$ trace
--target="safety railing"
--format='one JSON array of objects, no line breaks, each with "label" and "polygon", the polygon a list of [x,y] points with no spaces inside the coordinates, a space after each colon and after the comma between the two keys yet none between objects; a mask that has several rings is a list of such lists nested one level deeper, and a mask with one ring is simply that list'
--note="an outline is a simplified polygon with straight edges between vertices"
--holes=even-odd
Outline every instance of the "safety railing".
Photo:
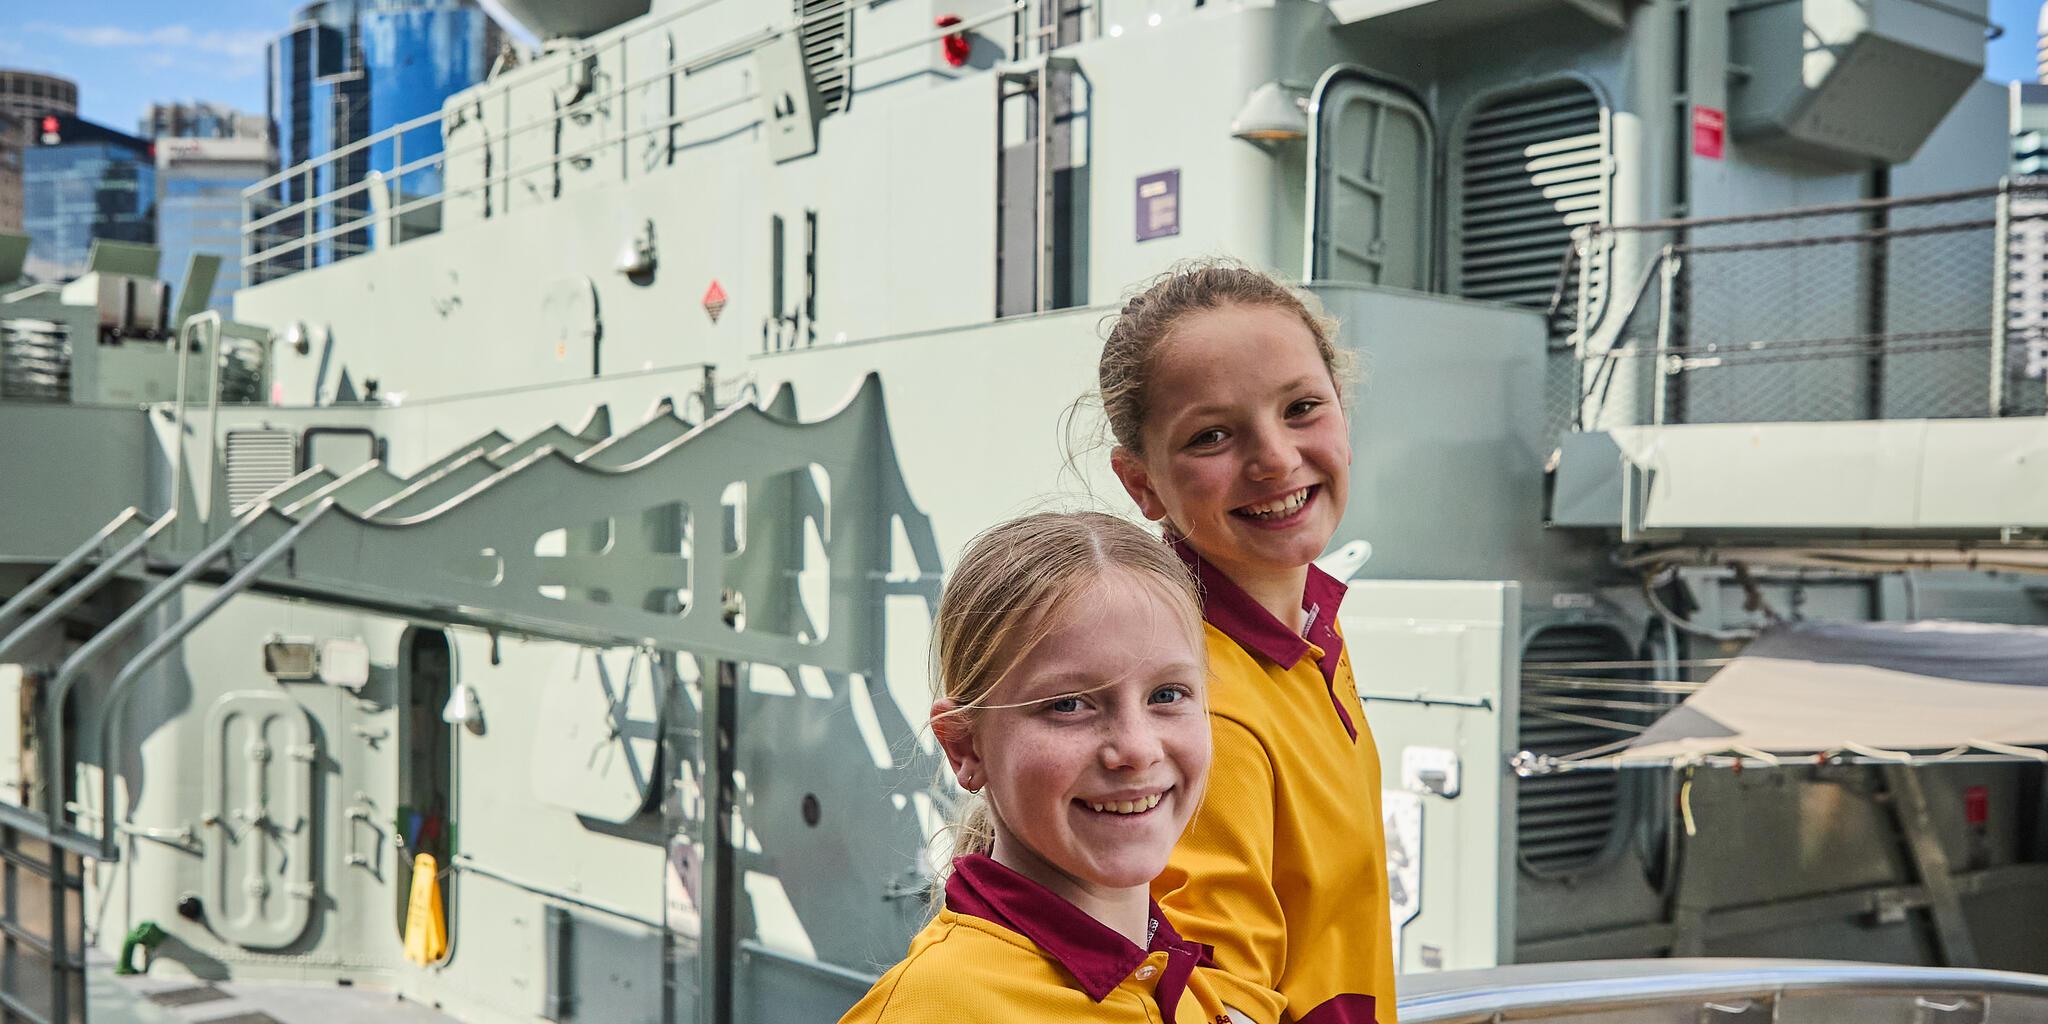
[{"label": "safety railing", "polygon": [[[1578,234],[1551,309],[1566,343],[1553,354],[1551,404],[1553,426],[1566,430],[1641,424],[2023,416],[2048,414],[2048,179],[2025,179],[1970,191],[1842,204],[1753,215],[1603,226]],[[1601,312],[1576,299],[1588,290],[1585,253],[1613,250],[1615,241],[1631,235],[1644,256],[1640,273]]]},{"label": "safety railing", "polygon": [[[405,136],[445,122],[451,115],[439,111],[405,121],[291,167],[249,186],[243,193],[243,268],[253,285],[439,231],[439,213],[451,199],[498,196],[509,207],[511,183],[534,175],[556,173],[566,164],[594,162],[602,151],[618,148],[621,177],[630,175],[630,143],[665,134],[670,161],[677,150],[674,132],[682,126],[759,100],[757,88],[679,112],[677,96],[692,76],[756,50],[829,15],[819,15],[715,45],[687,56],[676,56],[672,44],[653,70],[632,78],[626,73],[627,52],[668,24],[727,0],[702,0],[638,22],[615,34],[575,45],[582,60],[610,59],[607,75],[620,83],[610,88],[592,87],[546,114],[497,131],[483,125],[478,139],[406,159]],[[1018,59],[1045,43],[1045,33],[1032,23],[1030,12],[1059,0],[1016,0],[1010,4],[860,55],[844,54],[838,68],[846,71],[1008,21],[1008,57]],[[563,148],[566,123],[587,121],[603,109],[620,129],[588,144]],[[626,108],[631,95],[662,84],[667,111],[637,125],[628,124]],[[519,138],[540,139],[545,156],[499,170],[491,167]],[[485,173],[450,188],[446,178],[451,161],[464,158],[484,160]],[[478,99],[479,104],[499,102],[510,92],[510,84]],[[434,183],[416,195],[401,186],[410,180]]]}]

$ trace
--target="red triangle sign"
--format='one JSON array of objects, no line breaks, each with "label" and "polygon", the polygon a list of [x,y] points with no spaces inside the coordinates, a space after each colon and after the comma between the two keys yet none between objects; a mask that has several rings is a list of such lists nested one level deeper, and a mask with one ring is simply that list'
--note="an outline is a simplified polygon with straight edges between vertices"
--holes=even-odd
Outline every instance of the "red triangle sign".
[{"label": "red triangle sign", "polygon": [[727,302],[727,295],[715,278],[703,296],[702,304],[714,325],[718,320]]}]

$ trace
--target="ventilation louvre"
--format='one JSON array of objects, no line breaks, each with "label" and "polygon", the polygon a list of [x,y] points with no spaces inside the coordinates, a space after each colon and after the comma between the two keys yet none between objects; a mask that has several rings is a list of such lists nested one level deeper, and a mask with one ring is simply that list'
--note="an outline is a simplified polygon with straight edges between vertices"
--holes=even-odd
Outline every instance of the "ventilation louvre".
[{"label": "ventilation louvre", "polygon": [[[1539,308],[1549,306],[1574,227],[1609,221],[1611,163],[1604,112],[1596,94],[1583,83],[1567,79],[1494,100],[1479,108],[1464,131],[1459,159],[1457,291],[1462,296]],[[1588,279],[1594,301],[1604,292],[1606,255],[1597,251],[1589,258]]]},{"label": "ventilation louvre", "polygon": [[[1558,877],[1585,869],[1600,860],[1612,844],[1621,821],[1622,773],[1610,771],[1581,771],[1524,778],[1519,782],[1517,820],[1518,859],[1526,870],[1540,877]],[[1522,693],[1526,701],[1519,720],[1518,741],[1522,750],[1553,756],[1569,755],[1627,738],[1630,733],[1589,723],[1565,721],[1534,712],[1525,704],[1532,694],[1542,692],[1539,678],[1546,664],[1618,661],[1631,657],[1629,646],[1614,630],[1599,626],[1560,626],[1544,630],[1533,637],[1523,655]],[[1572,669],[1572,676],[1632,678],[1631,672],[1605,672]],[[1588,712],[1588,717],[1627,718],[1613,713]]]},{"label": "ventilation louvre", "polygon": [[232,430],[226,433],[224,458],[227,494],[232,513],[238,515],[266,493],[292,478],[297,471],[296,438],[291,430],[263,428],[258,429]]},{"label": "ventilation louvre", "polygon": [[852,20],[850,0],[797,0],[797,13],[800,23],[800,42],[806,65],[817,88],[821,117],[846,111],[850,98],[850,67]]}]

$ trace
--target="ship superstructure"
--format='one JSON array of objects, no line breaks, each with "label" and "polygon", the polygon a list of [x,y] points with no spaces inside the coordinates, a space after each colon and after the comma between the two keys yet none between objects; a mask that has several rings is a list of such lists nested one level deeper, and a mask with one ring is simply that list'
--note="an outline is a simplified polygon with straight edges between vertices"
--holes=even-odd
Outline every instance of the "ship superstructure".
[{"label": "ship superstructure", "polygon": [[[75,1019],[85,999],[80,939],[110,953],[145,921],[161,930],[155,972],[380,985],[465,1020],[832,1020],[897,955],[926,914],[927,847],[949,800],[926,734],[929,616],[948,560],[980,528],[1045,503],[1125,506],[1083,410],[1104,319],[1125,289],[1183,258],[1224,253],[1308,282],[1367,366],[1352,407],[1357,483],[1333,558],[1355,574],[1343,618],[1390,780],[1404,970],[1607,956],[1794,954],[2043,970],[2048,881],[2039,766],[1970,761],[1899,777],[1850,750],[1803,769],[1527,773],[1527,767],[1624,738],[1774,619],[2046,621],[2048,394],[2004,308],[2007,247],[2035,189],[2003,181],[2004,92],[1981,81],[1984,3],[1665,0],[888,1],[693,0],[607,14],[579,4],[544,48],[364,148],[380,166],[326,195],[319,160],[252,189],[235,323],[169,305],[140,253],[106,245],[86,279],[0,295],[1,659],[24,708],[1,826],[62,907],[14,997],[44,1019]],[[405,958],[418,854],[436,864],[447,948],[426,964]],[[431,126],[443,145],[408,158],[403,140]]]}]

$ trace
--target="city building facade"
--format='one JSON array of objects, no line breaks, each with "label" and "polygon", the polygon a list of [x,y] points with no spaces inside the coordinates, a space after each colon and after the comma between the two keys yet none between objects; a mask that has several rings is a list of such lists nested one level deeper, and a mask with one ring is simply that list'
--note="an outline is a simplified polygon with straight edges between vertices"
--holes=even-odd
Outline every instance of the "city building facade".
[{"label": "city building facade", "polygon": [[[336,152],[404,122],[439,111],[446,98],[485,79],[504,38],[498,26],[474,0],[318,0],[298,10],[292,26],[269,46],[269,112],[281,165],[292,166]],[[360,183],[372,169],[386,172],[440,153],[440,126],[431,124],[347,153],[278,184],[266,201],[275,210]],[[316,233],[334,230],[369,216],[370,202],[363,190],[314,209],[312,218],[286,217],[258,239],[258,246],[278,244],[300,236],[309,226]],[[370,233],[366,226],[342,231],[283,262],[329,262],[367,249]],[[440,170],[429,165],[403,174],[397,191],[414,194],[439,190]]]},{"label": "city building facade", "polygon": [[2048,380],[2048,176],[2048,134],[2048,73],[2048,9],[2043,9],[2037,28],[2038,82],[2013,82],[2009,86],[2009,122],[2012,138],[2011,174],[2018,178],[2039,178],[2045,191],[2031,195],[2018,190],[2011,201],[2007,239],[2006,284],[2007,376],[2020,381]]},{"label": "city building facade", "polygon": [[232,294],[243,285],[241,254],[242,192],[273,173],[276,157],[266,136],[235,138],[159,138],[156,143],[156,243],[162,252],[161,274],[175,285],[182,280],[192,256],[206,252],[220,257],[220,269],[206,305],[232,316]]},{"label": "city building facade", "polygon": [[0,68],[0,232],[19,233],[23,226],[23,153],[30,141],[29,134],[42,116],[76,114],[77,85],[69,79],[30,71]]},{"label": "city building facade", "polygon": [[180,138],[270,138],[269,120],[262,114],[241,111],[221,105],[197,101],[152,104],[138,124],[139,134],[151,139]]},{"label": "city building facade", "polygon": [[[0,233],[19,233],[22,226],[22,151],[26,144],[25,130],[22,121],[12,114],[0,113]],[[8,283],[0,280],[0,286]]]},{"label": "city building facade", "polygon": [[32,239],[27,270],[30,276],[46,281],[68,280],[83,272],[93,239],[154,243],[155,159],[149,141],[70,115],[45,114],[30,125],[30,141],[23,154],[23,228]]}]

